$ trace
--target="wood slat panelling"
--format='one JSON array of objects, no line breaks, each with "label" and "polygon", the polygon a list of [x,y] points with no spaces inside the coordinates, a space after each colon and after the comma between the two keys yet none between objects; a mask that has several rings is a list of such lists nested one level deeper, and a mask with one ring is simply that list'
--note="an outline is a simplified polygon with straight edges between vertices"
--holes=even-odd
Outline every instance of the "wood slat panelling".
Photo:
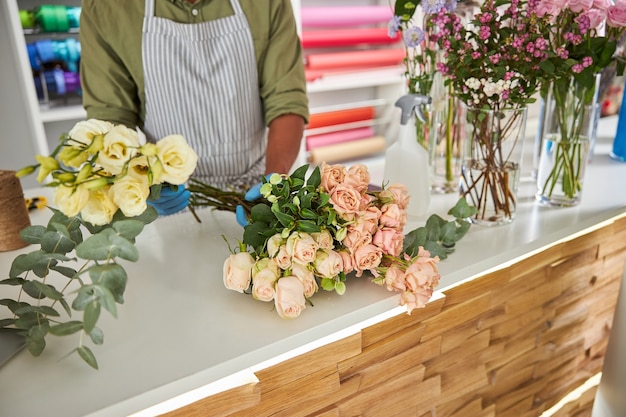
[{"label": "wood slat panelling", "polygon": [[[601,370],[626,260],[626,217],[599,229],[554,246],[501,270],[492,272],[445,291],[444,296],[409,315],[402,314],[363,329],[359,333],[257,372],[258,384],[232,390],[207,398],[169,414],[169,416],[198,415],[224,416],[341,417],[537,417]],[[556,413],[555,417],[589,417],[595,391],[594,387]]]}]

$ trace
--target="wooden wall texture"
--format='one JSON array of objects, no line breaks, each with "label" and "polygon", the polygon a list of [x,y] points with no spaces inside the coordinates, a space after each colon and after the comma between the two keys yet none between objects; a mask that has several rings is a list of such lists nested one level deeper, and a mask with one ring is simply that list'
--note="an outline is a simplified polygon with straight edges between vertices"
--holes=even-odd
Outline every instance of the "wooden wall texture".
[{"label": "wooden wall texture", "polygon": [[[209,397],[167,414],[167,416],[230,416],[341,417],[345,416],[406,417],[534,417],[540,415],[601,370],[626,259],[626,218],[622,217],[615,222],[589,233],[557,245],[501,270],[483,276],[446,291],[444,297],[409,315],[401,315],[366,328],[359,333],[258,372],[258,383],[240,387]],[[557,412],[554,417],[590,417],[595,390],[594,386],[590,391]]]}]

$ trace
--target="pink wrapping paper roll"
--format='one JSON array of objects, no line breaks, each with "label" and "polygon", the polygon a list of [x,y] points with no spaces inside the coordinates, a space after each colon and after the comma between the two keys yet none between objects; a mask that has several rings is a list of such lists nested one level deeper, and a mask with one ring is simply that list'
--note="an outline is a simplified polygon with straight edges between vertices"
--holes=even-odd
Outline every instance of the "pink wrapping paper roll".
[{"label": "pink wrapping paper roll", "polygon": [[309,162],[318,164],[322,162],[336,162],[365,157],[384,152],[386,148],[386,142],[384,137],[380,136],[357,140],[310,149],[308,158]]},{"label": "pink wrapping paper roll", "polygon": [[398,42],[400,39],[398,31],[393,37],[390,37],[387,28],[355,28],[351,29],[334,29],[328,30],[306,31],[302,33],[301,41],[303,48],[321,48],[332,47],[353,46],[363,44],[392,44]]},{"label": "pink wrapping paper roll", "polygon": [[393,15],[393,9],[389,6],[330,6],[326,7],[301,7],[301,21],[302,27],[336,27],[357,26],[377,24],[389,21]]},{"label": "pink wrapping paper roll", "polygon": [[308,150],[322,146],[326,146],[334,144],[367,138],[374,136],[374,129],[371,127],[361,127],[363,128],[358,128],[339,131],[323,134],[307,136],[306,141],[307,150]]},{"label": "pink wrapping paper roll", "polygon": [[306,69],[313,70],[335,69],[342,68],[352,68],[386,66],[400,64],[403,60],[405,56],[405,49],[381,49],[327,53],[311,54],[306,57]]}]

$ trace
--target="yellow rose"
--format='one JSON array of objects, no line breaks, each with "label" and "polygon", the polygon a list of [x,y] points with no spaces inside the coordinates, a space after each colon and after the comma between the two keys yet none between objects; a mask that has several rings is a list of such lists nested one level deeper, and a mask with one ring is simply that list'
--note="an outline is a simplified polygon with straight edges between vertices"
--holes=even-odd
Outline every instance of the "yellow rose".
[{"label": "yellow rose", "polygon": [[106,187],[89,193],[89,198],[81,213],[82,218],[86,221],[96,226],[108,224],[112,221],[113,216],[117,212],[118,208],[111,198],[109,192],[110,187]]},{"label": "yellow rose", "polygon": [[83,186],[72,187],[68,187],[61,185],[55,188],[53,200],[56,205],[62,213],[69,217],[73,217],[79,214],[86,204],[89,199],[89,192]]},{"label": "yellow rose", "polygon": [[113,124],[105,121],[94,119],[88,119],[90,120],[81,121],[75,124],[68,134],[71,139],[85,146],[90,146],[95,137],[99,135],[104,135],[113,128]]},{"label": "yellow rose", "polygon": [[130,129],[123,125],[116,125],[104,137],[103,149],[99,152],[98,157],[96,162],[107,171],[114,175],[122,173],[125,165],[137,152],[140,145],[138,135],[135,130]]},{"label": "yellow rose", "polygon": [[194,171],[196,167],[198,157],[194,150],[189,146],[183,136],[179,135],[171,135],[165,137],[157,142],[157,156],[163,166],[163,170],[162,181],[176,185],[185,183]]},{"label": "yellow rose", "polygon": [[88,153],[82,149],[77,147],[71,146],[64,146],[60,151],[57,156],[58,160],[62,162],[64,165],[75,168],[79,167],[86,161],[88,157]]},{"label": "yellow rose", "polygon": [[126,217],[134,217],[143,213],[147,207],[146,201],[149,195],[150,191],[147,181],[136,178],[132,176],[125,176],[115,182],[111,187],[110,192],[110,196],[113,201],[121,210]]}]

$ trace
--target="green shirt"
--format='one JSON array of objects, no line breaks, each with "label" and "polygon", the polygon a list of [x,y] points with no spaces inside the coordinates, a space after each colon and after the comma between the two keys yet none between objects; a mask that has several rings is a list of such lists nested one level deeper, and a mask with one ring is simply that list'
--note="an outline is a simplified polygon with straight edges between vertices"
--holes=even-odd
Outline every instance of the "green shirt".
[{"label": "green shirt", "polygon": [[[80,69],[84,105],[88,117],[142,128],[145,112],[145,97],[141,50],[144,9],[144,0],[83,0],[80,21],[81,64]],[[266,125],[278,116],[287,113],[301,115],[307,122],[309,115],[301,45],[297,38],[296,25],[290,0],[239,0],[250,26],[255,49],[258,73],[258,86]],[[232,15],[233,11],[229,0],[198,0],[194,5],[182,0],[155,0],[155,15],[182,23],[198,23]]]}]

